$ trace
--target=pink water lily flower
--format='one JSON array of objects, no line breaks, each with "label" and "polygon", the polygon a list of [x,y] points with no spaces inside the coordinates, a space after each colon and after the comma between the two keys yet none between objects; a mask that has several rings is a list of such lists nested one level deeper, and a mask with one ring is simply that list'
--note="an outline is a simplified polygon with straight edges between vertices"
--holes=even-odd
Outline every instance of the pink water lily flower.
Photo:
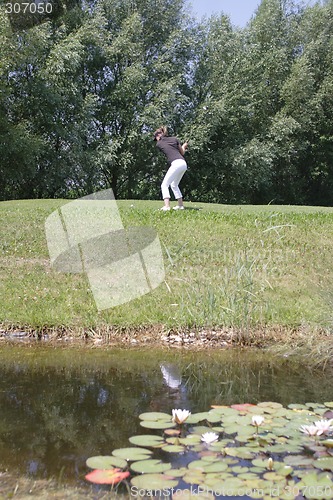
[{"label": "pink water lily flower", "polygon": [[172,421],[178,424],[180,424],[184,423],[191,414],[191,412],[187,410],[175,409],[173,409],[172,412]]}]

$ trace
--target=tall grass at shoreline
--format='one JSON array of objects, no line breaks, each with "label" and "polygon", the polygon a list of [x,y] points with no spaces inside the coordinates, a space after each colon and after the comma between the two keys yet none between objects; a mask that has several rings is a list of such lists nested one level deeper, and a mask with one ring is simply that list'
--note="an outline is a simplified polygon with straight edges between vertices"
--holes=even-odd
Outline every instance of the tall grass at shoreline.
[{"label": "tall grass at shoreline", "polygon": [[101,312],[97,311],[86,276],[60,273],[50,267],[44,227],[45,219],[50,213],[69,200],[28,200],[0,202],[0,215],[1,240],[0,245],[0,322],[4,325],[29,326],[33,328],[52,327],[74,327],[102,328],[106,325],[126,326],[163,325],[167,328],[202,327],[222,326],[254,329],[257,325],[295,327],[302,325],[330,328],[332,321],[332,299],[333,271],[332,262],[333,226],[333,209],[322,207],[260,206],[229,206],[197,203],[188,205],[189,209],[181,212],[158,212],[160,202],[128,200],[118,202],[124,227],[145,226],[156,228],[163,249],[166,275],[165,282],[152,292],[128,303]]}]

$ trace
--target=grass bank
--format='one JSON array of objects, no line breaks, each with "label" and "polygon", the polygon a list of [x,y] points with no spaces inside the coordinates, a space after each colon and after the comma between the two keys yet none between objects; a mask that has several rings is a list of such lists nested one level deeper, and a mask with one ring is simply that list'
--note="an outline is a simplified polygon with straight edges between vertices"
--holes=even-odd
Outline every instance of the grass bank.
[{"label": "grass bank", "polygon": [[325,345],[331,343],[333,288],[332,248],[333,240],[333,209],[321,207],[277,206],[229,206],[210,204],[189,204],[186,211],[159,212],[160,201],[117,201],[124,227],[152,227],[157,231],[163,249],[166,278],[164,282],[152,292],[125,304],[98,313],[86,276],[82,274],[66,274],[55,271],[50,265],[44,226],[46,216],[69,200],[25,200],[0,202],[0,241],[0,320],[2,330],[13,328],[53,331],[57,332],[70,331],[73,335],[88,331],[92,335],[116,329],[159,331],[181,331],[211,329],[237,332],[236,338],[243,342],[260,331],[263,336],[279,331],[289,332],[294,340],[297,331],[306,332],[301,343],[315,345],[313,334],[319,331]]},{"label": "grass bank", "polygon": [[127,496],[115,493],[111,491],[97,491],[92,486],[90,489],[77,487],[73,487],[62,485],[61,481],[53,479],[51,480],[36,480],[20,476],[16,477],[7,472],[0,473],[1,484],[0,487],[0,496],[1,500],[15,499],[24,500],[31,500],[31,498],[37,498],[40,500],[62,500],[66,499],[75,500],[85,500],[88,498],[93,498],[96,500],[111,500],[127,498]]}]

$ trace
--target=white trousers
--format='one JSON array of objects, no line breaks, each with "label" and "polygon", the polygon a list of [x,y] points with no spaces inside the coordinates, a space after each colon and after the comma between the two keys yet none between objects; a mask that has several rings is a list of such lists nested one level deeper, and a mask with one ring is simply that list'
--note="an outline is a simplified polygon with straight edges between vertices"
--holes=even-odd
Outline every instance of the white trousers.
[{"label": "white trousers", "polygon": [[179,184],[184,174],[187,169],[187,165],[185,160],[179,159],[175,159],[171,164],[163,180],[161,185],[162,195],[163,199],[170,198],[170,194],[169,187],[170,186],[176,199],[182,198],[182,194],[179,188]]}]

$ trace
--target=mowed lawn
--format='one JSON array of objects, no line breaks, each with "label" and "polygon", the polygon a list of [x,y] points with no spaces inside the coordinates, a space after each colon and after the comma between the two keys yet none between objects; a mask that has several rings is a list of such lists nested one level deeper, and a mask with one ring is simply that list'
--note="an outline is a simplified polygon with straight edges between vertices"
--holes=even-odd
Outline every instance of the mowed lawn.
[{"label": "mowed lawn", "polygon": [[333,272],[332,259],[333,237],[333,209],[321,207],[279,206],[238,206],[197,203],[188,203],[185,211],[159,212],[161,203],[157,201],[122,200],[117,203],[125,227],[151,227],[157,231],[163,251],[165,271],[165,281],[151,292],[125,304],[102,311],[97,310],[87,277],[83,274],[67,274],[54,270],[50,264],[45,232],[45,219],[56,209],[70,200],[24,200],[0,202],[0,209],[0,322],[2,326],[69,328],[102,328],[106,325],[132,326],[162,325],[168,328],[199,327],[221,327],[254,328],[259,325],[290,327],[309,326],[330,327],[333,319]]}]

